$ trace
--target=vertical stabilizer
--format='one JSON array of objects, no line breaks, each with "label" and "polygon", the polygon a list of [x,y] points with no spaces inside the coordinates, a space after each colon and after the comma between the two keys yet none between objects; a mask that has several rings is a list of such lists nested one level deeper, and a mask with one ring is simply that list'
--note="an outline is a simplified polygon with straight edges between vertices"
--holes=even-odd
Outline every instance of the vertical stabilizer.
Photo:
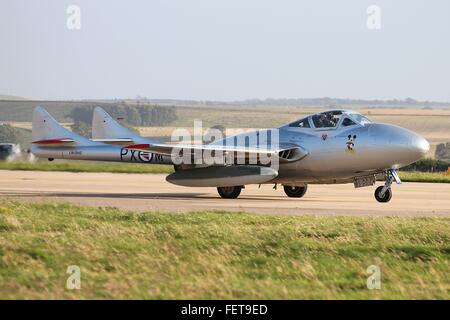
[{"label": "vertical stabilizer", "polygon": [[46,145],[48,146],[58,144],[83,145],[83,146],[96,145],[98,144],[65,128],[61,125],[43,108],[38,106],[34,109],[32,121],[32,142],[36,145]]},{"label": "vertical stabilizer", "polygon": [[100,107],[96,107],[93,114],[92,129],[92,139],[97,140],[101,140],[107,142],[109,139],[112,143],[115,140],[119,142],[121,140],[128,141],[135,144],[145,143],[149,143],[149,139],[144,138],[119,124],[116,120],[111,117],[107,112]]}]

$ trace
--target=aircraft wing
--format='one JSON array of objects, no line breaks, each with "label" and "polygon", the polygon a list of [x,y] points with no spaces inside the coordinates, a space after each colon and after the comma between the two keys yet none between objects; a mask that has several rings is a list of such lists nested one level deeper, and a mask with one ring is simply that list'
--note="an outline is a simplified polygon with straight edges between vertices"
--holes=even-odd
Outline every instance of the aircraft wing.
[{"label": "aircraft wing", "polygon": [[233,154],[234,153],[236,157],[246,157],[252,155],[275,155],[279,157],[282,162],[292,162],[300,160],[307,156],[309,152],[302,147],[294,144],[281,144],[277,147],[268,149],[269,148],[248,147],[236,146],[226,146],[210,144],[205,145],[201,144],[137,144],[135,145],[130,145],[124,148],[131,150],[136,150],[168,156],[172,155],[174,151],[177,155],[182,150],[183,154],[187,152],[191,154],[200,151],[208,151],[212,153],[217,152],[221,152],[225,155]]}]

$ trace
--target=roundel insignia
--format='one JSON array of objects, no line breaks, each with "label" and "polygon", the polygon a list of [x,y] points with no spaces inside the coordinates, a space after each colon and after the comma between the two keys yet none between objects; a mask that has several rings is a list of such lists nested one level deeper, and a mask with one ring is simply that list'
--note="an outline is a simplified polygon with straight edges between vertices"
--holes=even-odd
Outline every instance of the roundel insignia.
[{"label": "roundel insignia", "polygon": [[148,152],[144,152],[140,151],[138,154],[139,159],[143,162],[151,162],[152,158],[152,157]]}]

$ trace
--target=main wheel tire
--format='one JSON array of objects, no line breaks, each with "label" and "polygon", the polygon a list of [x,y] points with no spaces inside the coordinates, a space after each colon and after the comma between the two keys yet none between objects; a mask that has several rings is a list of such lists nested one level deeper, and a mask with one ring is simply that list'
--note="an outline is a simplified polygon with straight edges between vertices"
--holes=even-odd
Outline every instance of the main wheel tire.
[{"label": "main wheel tire", "polygon": [[300,198],[304,196],[307,190],[307,185],[303,186],[286,186],[288,185],[284,186],[284,191],[288,197],[291,197]]},{"label": "main wheel tire", "polygon": [[380,195],[381,191],[383,188],[383,186],[380,186],[376,188],[375,193],[375,197],[378,202],[385,203],[390,201],[392,197],[392,193],[391,188],[388,188],[385,192],[383,196]]},{"label": "main wheel tire", "polygon": [[233,186],[231,187],[217,187],[217,190],[219,194],[222,198],[229,199],[234,199],[238,197],[240,195],[242,188],[241,186]]}]

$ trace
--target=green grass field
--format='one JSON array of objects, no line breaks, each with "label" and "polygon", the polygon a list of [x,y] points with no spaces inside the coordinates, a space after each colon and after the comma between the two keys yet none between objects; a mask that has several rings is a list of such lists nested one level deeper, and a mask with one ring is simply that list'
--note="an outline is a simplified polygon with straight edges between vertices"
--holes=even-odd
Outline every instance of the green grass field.
[{"label": "green grass field", "polygon": [[82,161],[60,161],[56,160],[51,162],[47,161],[38,161],[33,163],[29,162],[0,162],[0,170],[13,170],[36,171],[55,171],[78,172],[101,172],[124,173],[169,173],[173,172],[173,166],[165,165],[134,164],[130,163],[108,162]]},{"label": "green grass field", "polygon": [[[339,298],[374,299],[449,299],[450,218],[441,218],[274,216],[260,216],[242,213],[202,212],[184,214],[140,213],[126,212],[111,208],[91,208],[60,204],[24,204],[2,200],[0,204],[0,299],[82,298],[219,299],[226,298],[249,299]],[[81,290],[66,290],[67,268],[71,265],[78,265],[81,271]],[[369,265],[378,265],[381,270],[381,290],[369,290],[366,286]]]},{"label": "green grass field", "polygon": [[400,176],[403,182],[425,182],[446,183],[450,183],[450,174],[448,173],[432,172],[434,173],[426,172],[410,172],[402,171],[404,172],[400,172]]}]

